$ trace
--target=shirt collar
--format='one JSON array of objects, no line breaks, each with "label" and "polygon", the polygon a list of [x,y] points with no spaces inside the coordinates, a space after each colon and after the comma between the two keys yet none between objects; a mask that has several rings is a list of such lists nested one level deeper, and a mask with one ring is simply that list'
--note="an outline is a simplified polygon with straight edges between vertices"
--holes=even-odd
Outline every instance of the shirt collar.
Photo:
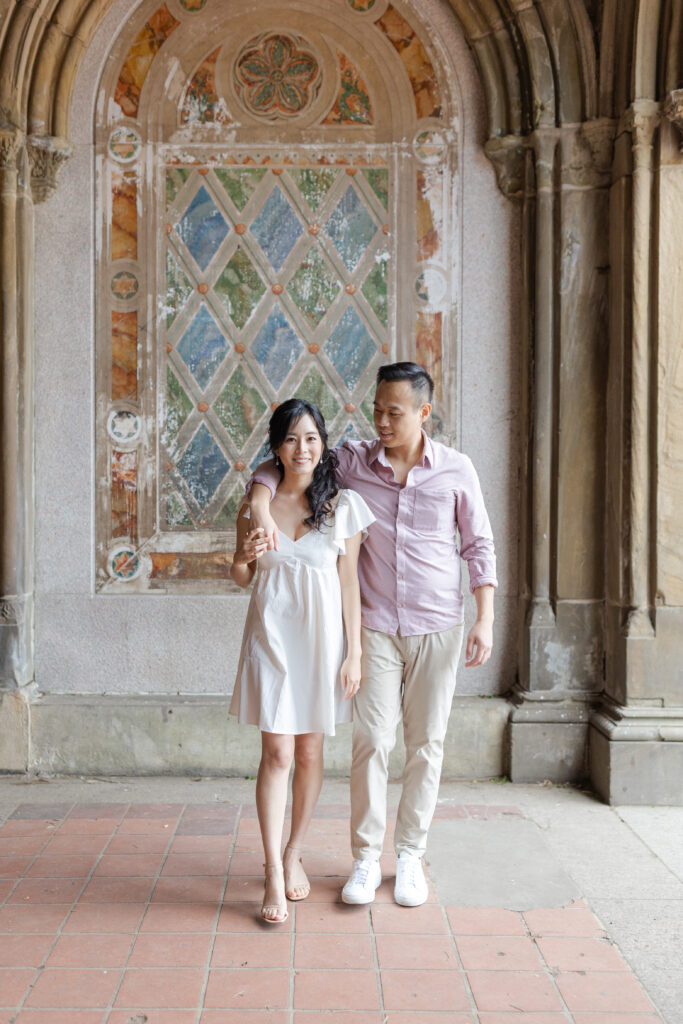
[{"label": "shirt collar", "polygon": [[[426,466],[428,468],[432,468],[434,463],[434,451],[433,444],[431,440],[424,430],[422,430],[423,442],[423,452],[416,465]],[[381,465],[390,466],[384,447],[378,437],[372,444],[369,455],[368,463],[371,464],[378,460]]]}]

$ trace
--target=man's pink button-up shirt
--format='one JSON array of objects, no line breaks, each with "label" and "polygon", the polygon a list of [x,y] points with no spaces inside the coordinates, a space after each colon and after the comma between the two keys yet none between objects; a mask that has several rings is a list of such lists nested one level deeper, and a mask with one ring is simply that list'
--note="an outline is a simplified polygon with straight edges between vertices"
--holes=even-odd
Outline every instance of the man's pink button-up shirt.
[{"label": "man's pink button-up shirt", "polygon": [[[486,584],[497,586],[493,537],[479,482],[470,458],[455,450],[432,440],[425,434],[423,456],[408,474],[405,486],[399,485],[380,441],[347,442],[335,449],[339,462],[337,477],[340,487],[356,490],[367,503],[376,518],[360,551],[358,566],[362,606],[362,622],[367,628],[389,634],[407,636],[444,631],[464,621],[460,556],[468,563],[471,590]],[[273,494],[280,476],[271,466],[258,469],[251,480],[267,485]],[[456,530],[460,532],[460,551],[457,546]]]}]

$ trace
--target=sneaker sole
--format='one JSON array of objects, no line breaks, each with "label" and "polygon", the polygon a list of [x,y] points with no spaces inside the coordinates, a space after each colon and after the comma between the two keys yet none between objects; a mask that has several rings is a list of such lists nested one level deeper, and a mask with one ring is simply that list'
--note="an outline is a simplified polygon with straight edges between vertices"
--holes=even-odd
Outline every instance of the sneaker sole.
[{"label": "sneaker sole", "polygon": [[427,896],[420,900],[414,901],[399,898],[394,892],[394,899],[395,903],[401,906],[408,907],[415,907],[423,905],[427,901]]},{"label": "sneaker sole", "polygon": [[350,905],[366,905],[372,903],[375,899],[375,892],[368,898],[360,898],[350,897],[343,892],[342,892],[341,896],[343,903]]}]

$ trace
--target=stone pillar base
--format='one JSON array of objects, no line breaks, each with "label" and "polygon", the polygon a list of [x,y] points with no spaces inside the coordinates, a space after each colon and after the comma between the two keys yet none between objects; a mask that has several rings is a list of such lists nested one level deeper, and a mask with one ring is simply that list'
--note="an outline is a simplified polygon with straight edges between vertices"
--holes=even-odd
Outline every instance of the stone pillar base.
[{"label": "stone pillar base", "polygon": [[589,761],[591,782],[597,793],[609,804],[640,804],[683,805],[683,708],[666,708],[659,706],[621,706],[606,699],[591,716],[589,734]]},{"label": "stone pillar base", "polygon": [[15,691],[0,693],[0,772],[27,772],[29,765],[29,748],[30,714],[29,704],[22,691]]},{"label": "stone pillar base", "polygon": [[510,715],[508,727],[509,775],[512,782],[537,782],[547,780],[556,783],[579,783],[587,778],[586,748],[590,708],[585,694],[574,696],[570,693],[559,694],[555,691],[545,693],[516,691],[512,698],[514,707]]}]

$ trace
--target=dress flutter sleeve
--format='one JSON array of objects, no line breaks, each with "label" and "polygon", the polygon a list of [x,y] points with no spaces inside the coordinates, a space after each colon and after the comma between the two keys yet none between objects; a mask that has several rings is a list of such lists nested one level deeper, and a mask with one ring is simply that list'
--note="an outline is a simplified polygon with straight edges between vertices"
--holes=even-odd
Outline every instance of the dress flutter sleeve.
[{"label": "dress flutter sleeve", "polygon": [[333,525],[333,542],[341,554],[345,553],[345,540],[362,532],[362,541],[367,537],[368,528],[375,518],[365,501],[357,492],[345,488],[340,495],[335,513]]}]

